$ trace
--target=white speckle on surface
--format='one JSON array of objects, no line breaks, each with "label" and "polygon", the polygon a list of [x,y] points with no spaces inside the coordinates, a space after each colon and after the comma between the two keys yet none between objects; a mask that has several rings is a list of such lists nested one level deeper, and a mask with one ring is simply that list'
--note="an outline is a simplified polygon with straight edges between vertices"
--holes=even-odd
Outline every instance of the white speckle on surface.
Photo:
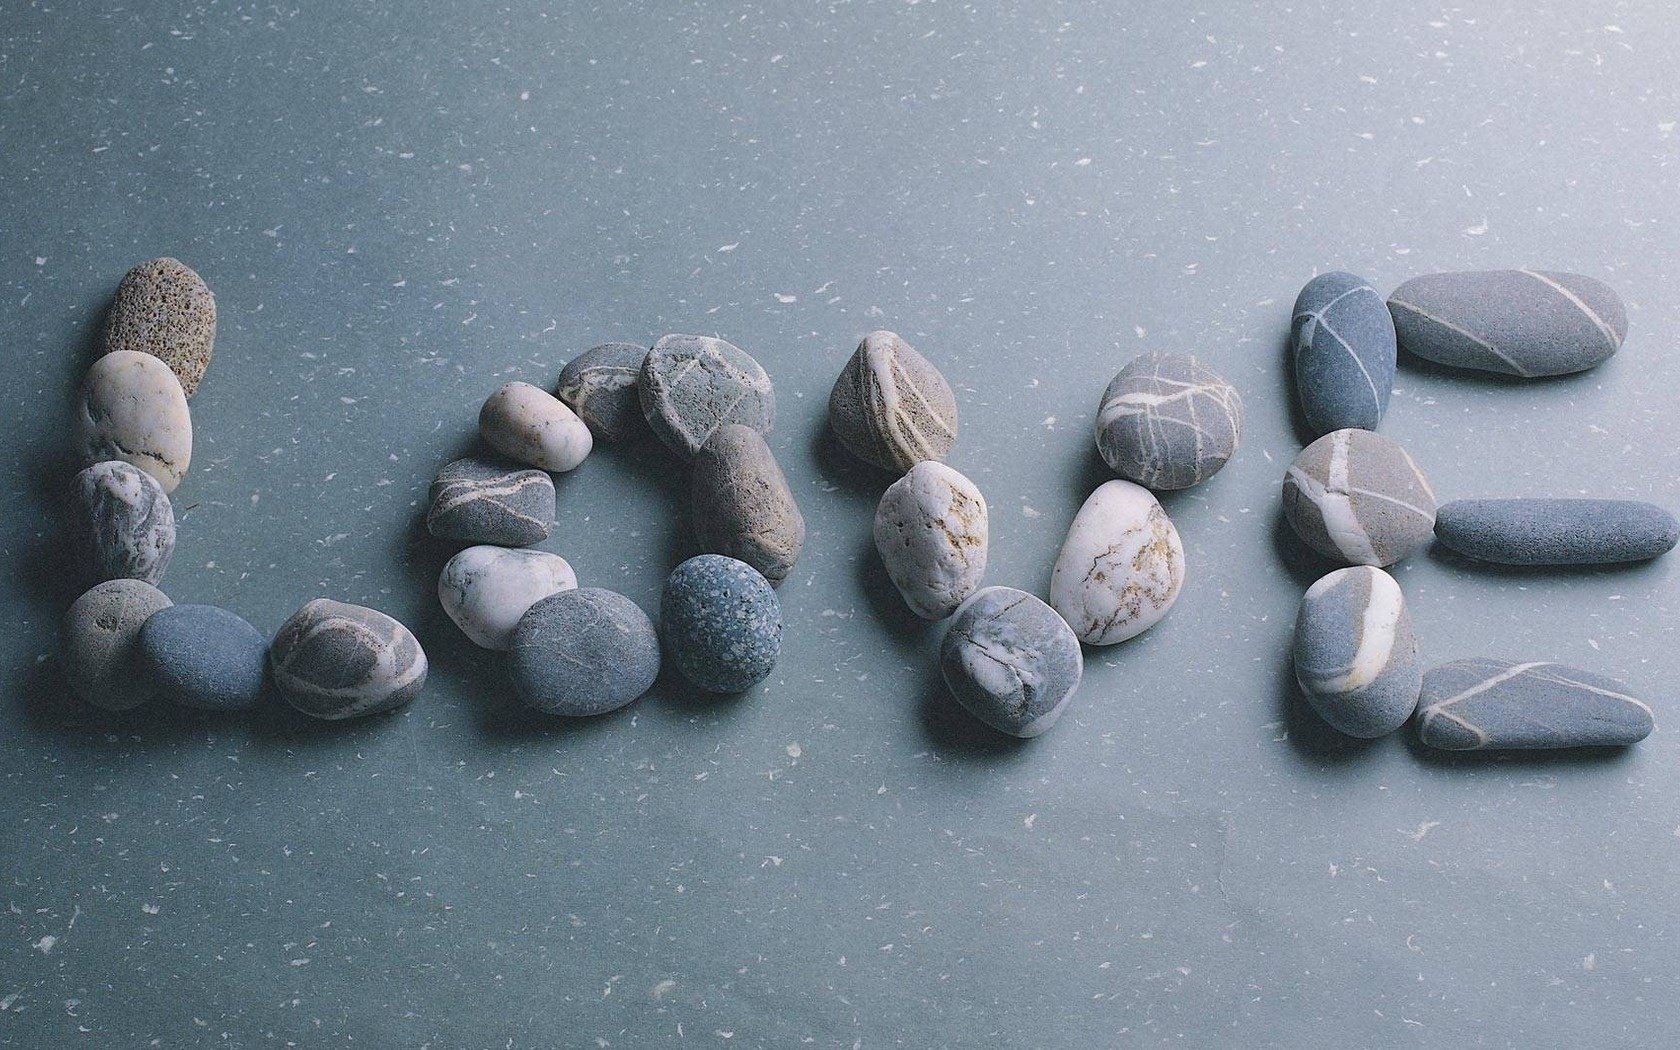
[{"label": "white speckle on surface", "polygon": [[58,942],[58,937],[54,935],[45,935],[35,942],[33,946],[43,954],[50,954]]}]

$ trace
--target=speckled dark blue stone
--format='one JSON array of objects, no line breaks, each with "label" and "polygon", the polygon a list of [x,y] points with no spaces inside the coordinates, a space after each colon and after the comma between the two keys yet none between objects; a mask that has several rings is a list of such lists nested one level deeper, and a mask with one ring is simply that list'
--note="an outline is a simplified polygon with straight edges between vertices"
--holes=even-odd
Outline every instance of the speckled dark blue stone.
[{"label": "speckled dark blue stone", "polygon": [[1629,745],[1646,737],[1654,729],[1651,707],[1630,694],[1627,686],[1611,678],[1549,662],[1516,663],[1495,658],[1462,659],[1432,669],[1424,675],[1417,715],[1420,738],[1427,746],[1448,750],[1531,749]]},{"label": "speckled dark blue stone", "polygon": [[1315,437],[1344,428],[1376,429],[1389,405],[1396,368],[1397,348],[1395,325],[1384,298],[1363,278],[1339,270],[1316,277],[1301,290],[1294,307],[1291,346],[1296,390],[1307,425]]},{"label": "speckled dark blue stone", "polygon": [[212,606],[183,604],[166,607],[151,615],[140,628],[137,646],[142,667],[159,696],[187,707],[212,710],[249,708],[260,700],[267,666],[268,640],[253,626],[233,612]]},{"label": "speckled dark blue stone", "polygon": [[1526,498],[1457,500],[1439,507],[1434,531],[1438,539],[1456,552],[1478,560],[1511,565],[1571,565],[1613,563],[1646,560],[1669,552],[1680,540],[1680,524],[1667,510],[1649,503],[1623,500]]},{"label": "speckled dark blue stone", "polygon": [[779,654],[783,626],[779,601],[767,580],[748,564],[723,555],[705,554],[681,563],[667,580],[662,598],[661,629],[668,655],[685,677],[701,689],[721,693],[739,692],[759,683],[771,672]]}]

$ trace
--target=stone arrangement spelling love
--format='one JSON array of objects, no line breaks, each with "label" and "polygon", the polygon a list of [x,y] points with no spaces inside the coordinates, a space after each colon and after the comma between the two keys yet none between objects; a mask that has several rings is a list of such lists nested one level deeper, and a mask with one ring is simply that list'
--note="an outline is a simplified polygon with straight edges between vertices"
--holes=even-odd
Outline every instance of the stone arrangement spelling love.
[{"label": "stone arrangement spelling love", "polygon": [[[505,653],[521,701],[546,714],[581,718],[624,707],[650,690],[666,662],[702,691],[739,693],[768,677],[780,653],[783,623],[774,587],[789,575],[804,545],[805,521],[767,441],[776,402],[770,377],[750,355],[720,338],[668,334],[649,348],[620,342],[596,346],[562,368],[554,393],[525,382],[506,383],[483,403],[477,422],[484,452],[444,465],[432,483],[425,523],[438,541],[460,545],[437,581],[441,607],[475,645]],[[1341,272],[1319,276],[1302,291],[1295,310],[1291,357],[1304,420],[1319,436],[1289,468],[1282,509],[1304,544],[1349,566],[1319,579],[1302,599],[1293,648],[1299,686],[1328,724],[1355,737],[1379,736],[1415,717],[1424,743],[1454,750],[1630,744],[1651,731],[1651,710],[1616,681],[1547,663],[1464,659],[1424,672],[1399,584],[1383,570],[1434,537],[1473,559],[1532,565],[1638,560],[1666,553],[1680,536],[1675,519],[1651,504],[1603,500],[1465,500],[1442,507],[1407,452],[1374,432],[1389,405],[1398,347],[1445,365],[1537,377],[1589,368],[1617,351],[1626,333],[1625,314],[1615,294],[1597,281],[1568,274],[1508,271],[1417,278],[1384,302],[1366,281]],[[872,534],[886,572],[910,611],[927,620],[950,619],[937,658],[953,697],[981,722],[1021,738],[1045,733],[1066,709],[1083,676],[1083,647],[1119,644],[1161,621],[1185,584],[1185,555],[1177,530],[1151,491],[1181,489],[1209,479],[1236,453],[1243,427],[1243,402],[1233,386],[1186,354],[1144,353],[1118,373],[1097,402],[1095,445],[1118,477],[1095,488],[1075,516],[1052,572],[1047,601],[1011,586],[983,586],[988,552],[987,503],[975,483],[943,462],[957,441],[957,400],[938,369],[893,332],[869,333],[841,370],[827,406],[832,437],[851,454],[891,475],[876,509]],[[322,597],[306,603],[269,641],[236,614],[209,606],[174,606],[159,588],[176,539],[170,499],[191,458],[190,398],[211,361],[216,302],[196,272],[170,258],[137,265],[123,280],[108,316],[105,350],[84,381],[77,423],[76,535],[95,582],[67,613],[62,658],[73,692],[98,707],[123,711],[158,695],[193,708],[253,707],[269,681],[296,710],[328,720],[392,711],[417,696],[428,661],[415,636],[389,615]],[[692,518],[701,554],[676,566],[664,586],[658,624],[627,596],[580,584],[564,557],[532,547],[550,536],[557,506],[552,474],[578,468],[597,442],[628,442],[650,431],[689,471]]]}]

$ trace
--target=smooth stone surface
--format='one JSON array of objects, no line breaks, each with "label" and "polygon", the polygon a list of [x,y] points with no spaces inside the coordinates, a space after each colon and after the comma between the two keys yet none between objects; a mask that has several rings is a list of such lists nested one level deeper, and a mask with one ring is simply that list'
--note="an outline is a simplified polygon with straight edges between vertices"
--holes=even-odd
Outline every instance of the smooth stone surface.
[{"label": "smooth stone surface", "polygon": [[122,460],[143,469],[159,481],[165,493],[173,492],[189,468],[192,450],[192,427],[190,413],[181,384],[169,367],[157,357],[136,351],[119,350],[102,356],[90,367],[81,389],[75,417],[75,441],[83,466],[110,460]]},{"label": "smooth stone surface", "polygon": [[252,707],[260,701],[266,674],[268,641],[255,627],[234,613],[214,606],[185,604],[168,606],[151,615],[139,629],[137,648],[147,682],[160,697],[190,708],[210,710],[231,710]]},{"label": "smooth stone surface", "polygon": [[639,390],[640,373],[648,353],[647,347],[629,343],[613,342],[596,346],[570,361],[561,371],[555,394],[583,420],[598,439],[609,443],[626,441],[646,431],[647,425],[642,411]]},{"label": "smooth stone surface", "polygon": [[1578,274],[1525,270],[1500,270],[1432,274],[1407,280],[1388,299],[1400,347],[1417,356],[1443,365],[1527,377],[1561,375],[1592,368],[1615,354],[1627,335],[1627,314],[1620,296],[1603,282]]},{"label": "smooth stone surface", "polygon": [[192,397],[208,367],[213,351],[217,321],[215,297],[197,272],[175,259],[163,257],[138,264],[125,273],[107,313],[104,342],[105,351],[134,351],[149,354],[164,362],[178,378],[186,398]]},{"label": "smooth stone surface", "polygon": [[1236,388],[1188,354],[1145,353],[1132,360],[1110,381],[1101,399],[1095,427],[1097,448],[1105,462],[1121,477],[1153,489],[1182,489],[1207,480],[1221,469],[1240,445],[1243,417],[1243,403]]},{"label": "smooth stone surface", "polygon": [[79,596],[66,613],[61,626],[61,659],[72,692],[91,705],[110,711],[124,711],[138,706],[156,695],[141,673],[136,643],[142,624],[154,613],[173,604],[168,597],[152,585],[136,579],[116,579],[97,584]]},{"label": "smooth stone surface", "polygon": [[147,472],[121,460],[100,462],[82,470],[75,479],[74,528],[92,582],[123,578],[137,579],[156,586],[163,579],[176,542],[176,527],[171,502],[158,481]]},{"label": "smooth stone surface", "polygon": [[1005,734],[1029,739],[1045,732],[1058,720],[1078,687],[1083,671],[1083,658],[1078,639],[1061,616],[1034,595],[1009,587],[993,586],[974,593],[955,614],[940,647],[940,670],[953,695],[973,716]]},{"label": "smooth stone surface", "polygon": [[787,578],[802,551],[806,533],[805,521],[784,475],[762,434],[738,423],[719,427],[696,455],[691,468],[690,501],[693,524],[701,550],[734,558],[753,567],[774,585]]},{"label": "smooth stone surface", "polygon": [[957,405],[951,388],[940,371],[899,336],[891,331],[869,332],[843,368],[832,389],[828,405],[828,425],[840,444],[856,457],[885,470],[901,474],[920,461],[945,459],[954,443],[958,430]]},{"label": "smooth stone surface", "polygon": [[1281,490],[1285,517],[1302,541],[1323,555],[1350,564],[1388,567],[1422,546],[1433,533],[1437,503],[1430,486],[1409,454],[1399,444],[1367,430],[1345,429],[1321,437],[1302,451],[1288,470]]},{"label": "smooth stone surface", "polygon": [[886,489],[878,505],[873,524],[874,541],[889,576],[910,609],[923,619],[938,620],[950,615],[979,587],[987,564],[989,532],[988,508],[979,488],[965,476],[942,463],[924,459]]},{"label": "smooth stone surface", "polygon": [[1306,592],[1300,604],[1294,630],[1293,663],[1298,684],[1313,708],[1335,729],[1352,737],[1375,738],[1399,728],[1410,718],[1418,703],[1423,671],[1409,614],[1399,585],[1388,573],[1371,566],[1356,566],[1337,570],[1319,579]]},{"label": "smooth stone surface", "polygon": [[663,442],[685,460],[692,458],[719,426],[736,422],[766,434],[771,430],[774,413],[774,393],[770,379],[755,359],[731,343],[713,337],[673,334],[658,339],[645,358],[637,386],[646,423]]},{"label": "smooth stone surface", "polygon": [[1397,362],[1397,341],[1394,322],[1385,300],[1367,280],[1347,272],[1333,271],[1314,277],[1299,293],[1293,311],[1291,342],[1293,378],[1303,418],[1314,437],[1345,428],[1376,430],[1390,403]]},{"label": "smooth stone surface", "polygon": [[483,545],[466,548],[453,556],[445,565],[438,579],[439,602],[454,623],[477,645],[492,650],[506,650],[511,644],[513,630],[529,608],[544,597],[578,586],[574,570],[563,557],[544,551]]},{"label": "smooth stone surface", "polygon": [[1680,523],[1666,510],[1648,502],[1601,499],[1518,498],[1457,500],[1438,508],[1434,533],[1440,541],[1459,553],[1478,560],[1513,565],[1574,565],[1643,561],[1669,552],[1680,539]]},{"label": "smooth stone surface", "polygon": [[469,457],[451,462],[440,471],[430,488],[430,505],[426,521],[429,532],[437,538],[467,543],[519,547],[539,542],[548,536],[555,520],[556,496],[552,479],[544,472],[495,461]]},{"label": "smooth stone surface", "polygon": [[689,681],[706,692],[735,693],[749,688],[769,676],[779,655],[783,627],[780,604],[768,581],[747,563],[721,555],[703,554],[684,561],[670,575],[663,590],[660,629],[668,657]]},{"label": "smooth stone surface", "polygon": [[1050,603],[1084,643],[1107,646],[1133,637],[1157,623],[1171,608],[1181,591],[1186,571],[1184,550],[1177,530],[1153,494],[1138,484],[1116,479],[1094,489],[1075,516],[1053,570],[1050,588]]},{"label": "smooth stone surface", "polygon": [[621,708],[645,694],[657,679],[661,664],[659,635],[650,618],[629,597],[599,588],[580,588],[556,593],[535,603],[515,627],[510,646],[510,669],[518,695],[527,706],[549,714],[572,717],[593,716]]},{"label": "smooth stone surface", "polygon": [[305,604],[279,629],[268,650],[274,680],[287,701],[300,712],[328,721],[387,712],[410,702],[419,692],[427,679],[428,661],[417,639],[402,623],[377,610],[320,597]]},{"label": "smooth stone surface", "polygon": [[480,435],[489,447],[516,462],[550,472],[568,472],[580,465],[593,448],[593,438],[587,425],[568,406],[555,396],[529,383],[511,382],[499,388],[482,405],[479,417]]},{"label": "smooth stone surface", "polygon": [[1654,727],[1652,709],[1617,680],[1550,662],[1517,663],[1488,657],[1454,661],[1431,669],[1424,675],[1417,716],[1420,738],[1427,746],[1447,750],[1536,749],[1628,745],[1647,737]]}]

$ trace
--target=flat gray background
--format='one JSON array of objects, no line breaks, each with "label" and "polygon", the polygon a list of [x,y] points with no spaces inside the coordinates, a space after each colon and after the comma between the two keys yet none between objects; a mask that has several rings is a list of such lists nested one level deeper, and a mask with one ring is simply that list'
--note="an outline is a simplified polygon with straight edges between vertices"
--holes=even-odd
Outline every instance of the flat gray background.
[{"label": "flat gray background", "polygon": [[[1679,503],[1675,419],[1679,16],[1668,5],[1270,5],[846,3],[820,5],[61,3],[0,2],[0,455],[12,487],[0,536],[4,703],[0,710],[0,1045],[28,1046],[1634,1046],[1670,1042],[1680,981],[1680,796],[1674,558],[1623,571],[1506,574],[1423,553],[1398,567],[1428,656],[1552,657],[1624,678],[1658,707],[1659,732],[1626,754],[1457,760],[1420,753],[1405,733],[1364,746],[1335,738],[1292,701],[1285,646],[1300,589],[1322,570],[1278,525],[1277,482],[1298,448],[1282,357],[1293,296],[1315,270],[1352,268],[1386,290],[1417,272],[1516,265],[1576,270],[1610,281],[1628,300],[1631,334],[1622,354],[1589,375],[1533,384],[1469,379],[1404,365],[1385,431],[1411,448],[1443,497],[1578,493]],[[720,333],[758,356],[778,384],[775,446],[810,523],[806,555],[781,591],[789,630],[776,674],[739,700],[705,700],[673,686],[599,721],[559,725],[519,714],[497,659],[466,644],[435,605],[441,550],[416,526],[431,473],[470,443],[479,401],[509,377],[547,385],[587,345],[669,332]],[[1066,523],[1102,474],[1088,430],[1105,381],[1143,349],[1194,351],[1242,387],[1250,415],[1241,453],[1215,481],[1166,501],[1188,547],[1189,584],[1171,616],[1140,640],[1091,654],[1082,693],[1051,735],[1025,744],[999,739],[951,708],[932,663],[939,630],[910,620],[875,565],[868,527],[883,479],[825,448],[827,388],[862,333],[896,329],[941,366],[959,392],[962,433],[951,463],[977,480],[992,505],[991,581],[1043,591]],[[65,419],[110,294],[128,265],[164,253],[189,261],[215,289],[221,317],[214,367],[192,404],[198,436],[168,593],[234,608],[267,632],[318,594],[377,606],[413,624],[434,661],[426,693],[396,717],[321,726],[281,710],[220,720],[154,706],[117,718],[71,705],[50,654],[68,601],[56,495],[68,480]],[[560,483],[560,522],[550,543],[584,578],[655,608],[662,577],[687,550],[682,473],[647,445],[600,451]]]}]

